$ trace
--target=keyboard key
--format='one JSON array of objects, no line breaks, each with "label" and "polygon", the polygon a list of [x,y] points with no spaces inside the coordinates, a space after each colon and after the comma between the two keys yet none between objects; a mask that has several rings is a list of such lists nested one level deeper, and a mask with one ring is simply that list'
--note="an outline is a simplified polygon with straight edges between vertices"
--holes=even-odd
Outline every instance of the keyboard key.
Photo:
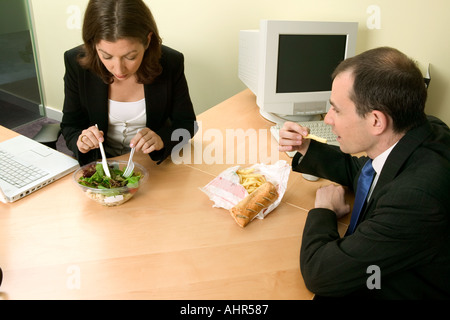
[{"label": "keyboard key", "polygon": [[[302,126],[310,128],[310,133],[315,135],[319,137],[327,139],[327,144],[336,145],[338,146],[337,138],[332,131],[331,126],[327,125],[322,121],[307,121],[298,123]],[[272,135],[279,143],[279,131],[282,127],[279,125],[273,125],[270,129]],[[294,151],[292,152],[286,152],[290,157],[294,156],[296,152]]]},{"label": "keyboard key", "polygon": [[0,149],[0,179],[1,179],[19,188],[22,187],[47,175],[48,173],[32,165],[28,165],[26,166],[14,160],[12,155]]}]

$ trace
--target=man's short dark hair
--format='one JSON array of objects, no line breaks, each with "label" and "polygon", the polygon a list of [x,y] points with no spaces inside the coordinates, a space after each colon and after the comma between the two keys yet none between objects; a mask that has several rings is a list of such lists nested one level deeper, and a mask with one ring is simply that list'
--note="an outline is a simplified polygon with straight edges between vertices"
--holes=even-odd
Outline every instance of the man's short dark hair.
[{"label": "man's short dark hair", "polygon": [[414,61],[398,50],[390,47],[380,47],[365,52],[341,62],[332,75],[333,80],[339,74],[346,71],[351,71],[354,78],[353,91],[350,97],[356,106],[357,113],[363,117],[372,110],[379,110],[393,119],[394,132],[405,132],[422,124],[426,118],[424,110],[427,97],[427,91],[422,74]]}]

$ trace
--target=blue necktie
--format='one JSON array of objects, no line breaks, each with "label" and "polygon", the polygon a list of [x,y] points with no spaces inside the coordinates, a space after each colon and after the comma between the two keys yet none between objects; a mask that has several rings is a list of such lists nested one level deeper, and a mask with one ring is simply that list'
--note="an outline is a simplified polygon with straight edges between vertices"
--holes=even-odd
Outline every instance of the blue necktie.
[{"label": "blue necktie", "polygon": [[359,216],[364,205],[374,176],[375,171],[372,166],[372,161],[373,160],[369,159],[364,166],[359,177],[358,181],[356,194],[350,223],[346,234],[348,235],[353,233],[355,229]]}]

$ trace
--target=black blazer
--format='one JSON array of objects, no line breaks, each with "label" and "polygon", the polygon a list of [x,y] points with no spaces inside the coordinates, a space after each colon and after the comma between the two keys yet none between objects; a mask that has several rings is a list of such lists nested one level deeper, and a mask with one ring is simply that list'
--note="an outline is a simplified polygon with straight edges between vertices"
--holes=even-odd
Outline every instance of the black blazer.
[{"label": "black blazer", "polygon": [[[370,200],[361,216],[355,231],[352,235],[341,238],[338,233],[335,213],[326,209],[313,209],[309,212],[303,234],[300,257],[300,267],[307,287],[319,296],[347,296],[401,299],[450,298],[450,132],[447,126],[435,118],[429,118],[429,122],[408,132],[398,143],[389,155],[383,168]],[[310,148],[298,166],[293,167],[295,171],[310,173],[331,180],[355,190],[360,170],[367,158],[356,158],[343,153],[338,148],[311,141]],[[377,278],[368,278],[376,275],[369,266],[378,266],[381,289],[369,289],[367,283]],[[298,153],[293,160],[293,165],[298,162]]]},{"label": "black blazer", "polygon": [[[197,130],[196,118],[190,97],[187,83],[184,73],[184,56],[179,52],[163,45],[160,63],[163,69],[162,73],[152,84],[144,85],[147,121],[146,126],[160,135],[164,143],[164,149],[150,153],[150,157],[159,163],[169,156],[174,146],[181,142],[186,143],[189,139],[183,139],[172,141],[171,136],[173,131],[179,128],[186,129],[189,134],[189,138],[192,138]],[[61,126],[62,132],[68,147],[82,165],[101,158],[99,150],[92,150],[85,154],[80,153],[76,145],[77,140],[83,129],[98,124],[99,129],[103,131],[106,137],[108,133],[108,93],[109,86],[102,81],[97,75],[81,67],[77,61],[77,57],[81,50],[80,46],[65,52],[64,57],[66,70],[64,78],[65,86],[65,96]]]}]

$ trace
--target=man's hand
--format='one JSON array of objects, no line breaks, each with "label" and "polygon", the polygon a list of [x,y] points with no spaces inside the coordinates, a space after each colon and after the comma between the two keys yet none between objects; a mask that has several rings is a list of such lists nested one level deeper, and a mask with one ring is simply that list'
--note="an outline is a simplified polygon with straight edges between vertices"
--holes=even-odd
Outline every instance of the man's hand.
[{"label": "man's hand", "polygon": [[338,185],[328,185],[317,190],[316,195],[315,204],[315,208],[326,208],[331,210],[336,213],[338,219],[344,216],[350,212],[350,205],[345,202],[345,191],[343,187]]},{"label": "man's hand", "polygon": [[308,149],[310,143],[310,139],[305,139],[309,132],[308,128],[300,126],[299,124],[292,122],[285,122],[279,133],[279,151],[286,152],[297,151],[304,155],[305,155]]}]

